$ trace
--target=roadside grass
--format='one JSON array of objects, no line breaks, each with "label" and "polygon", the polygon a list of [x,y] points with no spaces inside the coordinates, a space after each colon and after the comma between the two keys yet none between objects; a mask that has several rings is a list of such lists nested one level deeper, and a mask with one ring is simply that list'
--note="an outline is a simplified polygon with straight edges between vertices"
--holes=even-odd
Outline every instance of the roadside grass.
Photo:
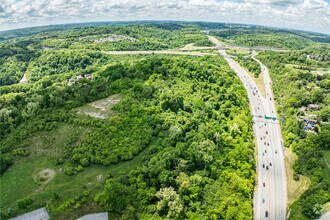
[{"label": "roadside grass", "polygon": [[[71,162],[65,162],[64,164],[56,166],[56,161],[60,156],[65,144],[73,134],[76,134],[75,144],[80,141],[78,139],[83,138],[86,131],[85,127],[74,126],[69,124],[62,124],[59,128],[53,131],[43,132],[39,132],[32,136],[27,142],[31,151],[30,155],[16,162],[0,177],[1,187],[1,192],[0,209],[3,210],[10,208],[14,209],[17,215],[22,214],[28,211],[18,210],[17,201],[23,198],[30,197],[34,200],[29,210],[33,210],[47,205],[51,209],[50,217],[56,219],[73,219],[87,213],[86,210],[102,210],[96,203],[90,202],[73,211],[69,208],[59,212],[56,211],[58,207],[66,201],[82,194],[82,191],[90,190],[89,200],[93,201],[94,196],[101,191],[105,181],[109,176],[116,178],[142,164],[144,158],[148,153],[147,148],[131,160],[107,167],[103,166],[92,165],[84,168],[84,171],[80,172],[73,176],[69,176],[64,173],[64,167]],[[35,178],[38,173],[46,169],[51,170],[54,175],[50,180],[42,183],[38,182]],[[59,195],[56,200],[54,194]]]},{"label": "roadside grass", "polygon": [[226,53],[232,55],[249,55],[250,53],[251,52],[245,49],[232,47],[227,49],[226,48]]},{"label": "roadside grass", "polygon": [[288,204],[289,206],[299,199],[302,194],[307,190],[311,182],[310,181],[308,177],[301,175],[299,181],[295,181],[293,178],[294,171],[292,167],[294,163],[298,156],[294,154],[291,149],[285,148],[284,157],[285,155],[285,163],[287,182],[287,190]]},{"label": "roadside grass", "polygon": [[214,50],[212,49],[216,50],[217,49],[213,47],[215,46],[196,46],[192,43],[190,44],[188,44],[181,48],[176,49],[178,50],[187,51],[197,51],[210,50]]}]

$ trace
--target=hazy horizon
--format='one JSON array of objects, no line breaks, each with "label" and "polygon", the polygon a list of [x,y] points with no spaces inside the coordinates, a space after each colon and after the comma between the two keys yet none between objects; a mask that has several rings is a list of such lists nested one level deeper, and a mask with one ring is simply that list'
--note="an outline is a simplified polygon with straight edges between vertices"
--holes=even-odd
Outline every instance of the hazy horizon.
[{"label": "hazy horizon", "polygon": [[303,31],[307,32],[323,34],[330,35],[330,32],[328,33],[316,31],[307,30],[301,29],[289,28],[277,26],[264,25],[247,23],[224,22],[209,21],[191,20],[190,20],[118,20],[114,21],[95,21],[75,22],[59,23],[42,25],[30,26],[14,28],[10,29],[0,30],[0,32],[11,31],[24,29],[35,28],[48,27],[52,26],[69,25],[91,24],[96,23],[94,24],[103,23],[107,24],[124,23],[132,23],[132,24],[140,22],[166,22],[174,22],[172,23],[179,22],[188,22],[186,23],[193,22],[198,22],[213,23],[224,24],[231,25],[229,24],[238,25],[255,26],[259,27],[272,28],[282,30],[283,30]]},{"label": "hazy horizon", "polygon": [[282,28],[286,28],[330,34],[330,0],[224,0],[180,0],[176,1],[172,0],[167,1],[163,0],[156,1],[152,0],[145,1],[139,0],[119,0],[115,1],[101,0],[53,0],[49,1],[43,0],[36,1],[24,0],[4,0],[0,7],[0,31],[40,26],[63,24],[93,22],[130,21],[138,21],[142,20],[155,21],[192,21],[249,24]]}]

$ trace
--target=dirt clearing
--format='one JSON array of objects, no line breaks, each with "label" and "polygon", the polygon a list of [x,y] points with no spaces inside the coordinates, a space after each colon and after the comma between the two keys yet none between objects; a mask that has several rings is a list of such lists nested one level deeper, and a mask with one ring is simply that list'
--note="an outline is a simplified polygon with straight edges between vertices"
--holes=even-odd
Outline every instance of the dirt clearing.
[{"label": "dirt clearing", "polygon": [[39,184],[44,185],[45,185],[51,181],[54,177],[56,173],[56,171],[52,169],[46,168],[48,169],[44,169],[38,172],[34,177],[34,181]]},{"label": "dirt clearing", "polygon": [[77,114],[82,114],[97,118],[104,119],[108,118],[112,115],[113,115],[112,107],[118,103],[122,98],[120,95],[116,94],[100,100],[95,101],[80,107],[75,110],[77,110]]}]

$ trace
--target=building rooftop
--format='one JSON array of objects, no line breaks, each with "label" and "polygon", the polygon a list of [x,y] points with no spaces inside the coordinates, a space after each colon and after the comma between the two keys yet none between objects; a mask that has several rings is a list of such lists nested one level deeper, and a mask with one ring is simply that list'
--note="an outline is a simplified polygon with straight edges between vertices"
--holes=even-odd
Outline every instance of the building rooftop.
[{"label": "building rooftop", "polygon": [[102,212],[104,213],[95,213],[86,215],[79,218],[76,220],[108,220],[108,213],[106,212]]},{"label": "building rooftop", "polygon": [[14,218],[9,219],[11,220],[48,220],[49,218],[48,212],[47,212],[46,208],[42,208],[35,210],[24,214],[16,217]]}]

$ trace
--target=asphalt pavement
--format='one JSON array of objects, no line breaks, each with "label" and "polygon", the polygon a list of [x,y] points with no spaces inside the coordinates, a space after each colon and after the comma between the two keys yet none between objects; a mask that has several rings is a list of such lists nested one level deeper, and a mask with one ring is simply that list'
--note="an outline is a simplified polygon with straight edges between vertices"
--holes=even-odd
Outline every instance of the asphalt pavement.
[{"label": "asphalt pavement", "polygon": [[267,67],[258,61],[261,66],[262,72],[264,79],[266,93],[266,97],[263,97],[260,92],[254,81],[244,69],[236,62],[227,55],[222,45],[216,38],[209,36],[209,39],[216,44],[219,52],[226,60],[231,68],[239,77],[247,91],[249,100],[251,113],[253,116],[253,130],[257,141],[257,151],[258,155],[257,160],[257,176],[256,189],[254,195],[254,219],[258,220],[261,219],[282,220],[286,219],[287,194],[286,187],[286,176],[284,163],[283,144],[279,122],[277,118],[273,95],[271,88],[271,79],[270,79]]}]

